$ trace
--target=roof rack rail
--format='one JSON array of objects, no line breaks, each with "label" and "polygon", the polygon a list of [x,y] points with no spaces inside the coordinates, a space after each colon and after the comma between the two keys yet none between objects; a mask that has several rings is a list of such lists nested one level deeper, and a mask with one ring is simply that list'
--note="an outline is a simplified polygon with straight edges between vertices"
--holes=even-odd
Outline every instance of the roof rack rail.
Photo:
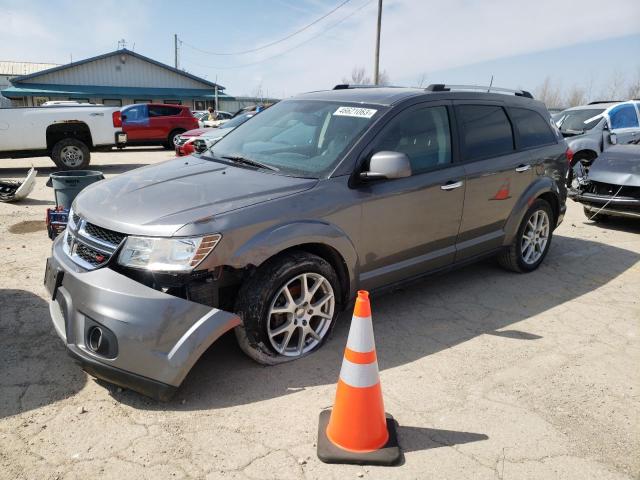
[{"label": "roof rack rail", "polygon": [[384,87],[380,85],[366,84],[338,84],[333,87],[333,90],[351,89],[364,88],[380,88]]},{"label": "roof rack rail", "polygon": [[435,92],[442,92],[455,90],[462,91],[484,91],[488,93],[492,92],[513,94],[519,96],[534,99],[533,95],[528,91],[519,89],[517,90],[491,86],[469,85],[458,85],[436,84],[432,84],[425,88],[426,91]]},{"label": "roof rack rail", "polygon": [[622,100],[596,100],[598,101],[593,101],[588,103],[588,105],[594,105],[608,103],[620,103],[624,101]]}]

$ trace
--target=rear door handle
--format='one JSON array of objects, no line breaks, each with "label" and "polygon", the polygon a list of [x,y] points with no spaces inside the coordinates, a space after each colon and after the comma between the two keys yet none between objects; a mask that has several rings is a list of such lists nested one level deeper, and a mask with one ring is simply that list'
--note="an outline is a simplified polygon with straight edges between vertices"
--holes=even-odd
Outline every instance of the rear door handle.
[{"label": "rear door handle", "polygon": [[455,189],[463,186],[463,182],[461,181],[457,181],[455,182],[448,182],[440,187],[441,189],[446,191]]},{"label": "rear door handle", "polygon": [[516,172],[524,172],[529,170],[532,168],[530,164],[526,164],[528,165],[520,165],[517,167],[515,169]]}]

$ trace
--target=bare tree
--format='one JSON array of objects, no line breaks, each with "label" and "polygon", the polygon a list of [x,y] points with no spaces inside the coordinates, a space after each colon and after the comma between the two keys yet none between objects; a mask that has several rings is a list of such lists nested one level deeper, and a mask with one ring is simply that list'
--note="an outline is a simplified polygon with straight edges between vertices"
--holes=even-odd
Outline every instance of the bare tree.
[{"label": "bare tree", "polygon": [[364,67],[354,67],[351,73],[351,78],[343,77],[342,82],[348,84],[361,85],[370,84],[372,79],[367,75]]},{"label": "bare tree", "polygon": [[550,77],[546,77],[542,84],[535,90],[535,94],[536,98],[543,102],[549,108],[557,108],[561,107],[562,100],[560,88],[551,81]]},{"label": "bare tree", "polygon": [[378,84],[382,86],[385,86],[390,85],[390,79],[389,75],[386,70],[381,71],[383,72],[379,72]]},{"label": "bare tree", "polygon": [[601,93],[602,98],[599,100],[620,100],[624,95],[625,78],[624,74],[621,70],[615,69],[611,74],[607,82],[605,87]]},{"label": "bare tree", "polygon": [[424,88],[427,81],[427,74],[423,72],[418,78],[417,83],[417,88]]},{"label": "bare tree", "polygon": [[626,99],[640,99],[640,66],[636,72],[635,76],[631,79],[628,85]]},{"label": "bare tree", "polygon": [[574,84],[569,90],[567,94],[566,98],[564,102],[565,106],[572,107],[586,104],[587,102],[585,91],[584,89]]}]

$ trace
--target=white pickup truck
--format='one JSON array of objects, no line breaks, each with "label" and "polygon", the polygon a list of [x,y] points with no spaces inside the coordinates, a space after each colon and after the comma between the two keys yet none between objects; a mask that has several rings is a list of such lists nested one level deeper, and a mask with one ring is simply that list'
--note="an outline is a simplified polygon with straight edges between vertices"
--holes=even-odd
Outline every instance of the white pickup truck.
[{"label": "white pickup truck", "polygon": [[0,158],[20,158],[44,155],[49,155],[59,168],[67,170],[83,169],[89,165],[91,151],[110,149],[113,146],[123,146],[128,138],[121,130],[122,123],[119,108],[87,104],[75,105],[14,108],[0,109]]}]

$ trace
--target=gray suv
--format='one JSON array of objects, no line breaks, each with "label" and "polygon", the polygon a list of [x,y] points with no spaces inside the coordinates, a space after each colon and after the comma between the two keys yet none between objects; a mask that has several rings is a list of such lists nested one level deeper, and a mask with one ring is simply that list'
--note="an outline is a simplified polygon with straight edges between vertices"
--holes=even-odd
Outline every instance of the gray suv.
[{"label": "gray suv", "polygon": [[169,398],[204,351],[224,333],[234,328],[241,349],[258,362],[271,365],[314,353],[326,341],[341,310],[349,306],[358,289],[381,290],[436,271],[441,271],[494,255],[504,267],[520,273],[536,270],[549,250],[553,232],[565,214],[567,147],[543,104],[524,91],[477,92],[475,87],[430,86],[426,89],[390,88],[357,88],[341,85],[330,91],[313,92],[282,101],[237,128],[204,153],[134,170],[86,188],[75,200],[67,230],[54,243],[44,279],[51,296],[50,309],[53,325],[72,356],[91,374],[160,399]]}]

